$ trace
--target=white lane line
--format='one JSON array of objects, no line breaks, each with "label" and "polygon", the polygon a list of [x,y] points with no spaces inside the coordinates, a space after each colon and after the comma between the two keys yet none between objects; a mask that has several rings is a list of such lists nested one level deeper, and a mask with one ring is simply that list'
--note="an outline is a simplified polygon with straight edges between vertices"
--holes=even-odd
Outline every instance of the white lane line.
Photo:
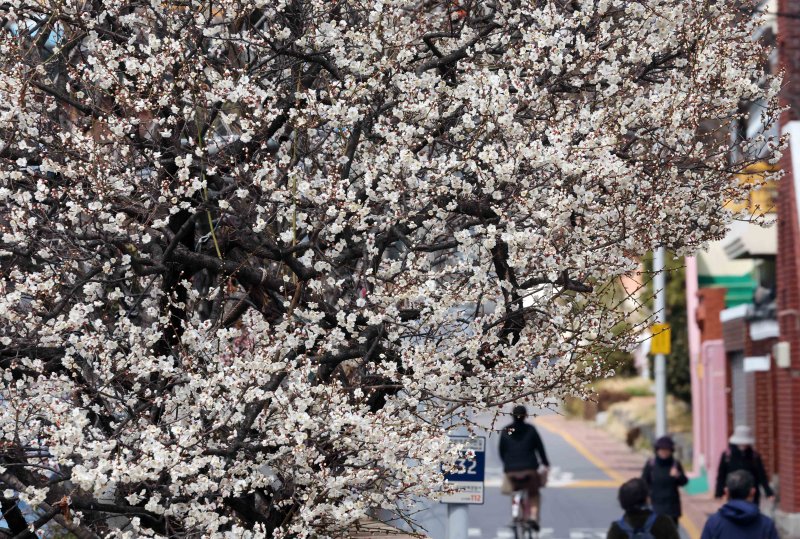
[{"label": "white lane line", "polygon": [[[583,528],[569,530],[569,539],[604,539],[606,536],[606,530],[602,529]],[[496,535],[491,539],[514,539],[513,530],[506,528],[498,528]],[[554,536],[554,528],[544,528],[539,532],[538,539],[561,539]]]},{"label": "white lane line", "polygon": [[[554,466],[549,473],[547,488],[564,488],[581,481],[574,477],[574,473],[567,471],[563,471],[559,466]],[[498,488],[502,486],[503,480],[502,470],[498,468],[497,469],[487,470],[484,482],[485,487],[490,488]]]},{"label": "white lane line", "polygon": [[584,529],[570,530],[570,539],[602,539],[606,537],[607,531],[603,529],[598,529],[582,528]]}]

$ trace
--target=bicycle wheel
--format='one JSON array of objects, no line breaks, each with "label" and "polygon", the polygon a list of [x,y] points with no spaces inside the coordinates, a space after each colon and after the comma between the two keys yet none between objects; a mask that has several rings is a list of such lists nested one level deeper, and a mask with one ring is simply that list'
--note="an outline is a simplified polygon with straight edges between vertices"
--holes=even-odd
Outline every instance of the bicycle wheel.
[{"label": "bicycle wheel", "polygon": [[526,528],[523,522],[518,520],[515,520],[512,525],[512,527],[514,534],[514,539],[528,539],[525,534],[526,532]]}]

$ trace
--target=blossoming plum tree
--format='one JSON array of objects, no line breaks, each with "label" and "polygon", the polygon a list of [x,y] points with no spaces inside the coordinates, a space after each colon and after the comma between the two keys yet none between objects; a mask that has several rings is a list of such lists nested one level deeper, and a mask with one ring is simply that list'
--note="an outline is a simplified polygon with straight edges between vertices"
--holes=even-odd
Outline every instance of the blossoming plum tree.
[{"label": "blossoming plum tree", "polygon": [[513,401],[533,403],[579,391],[584,380],[605,373],[599,350],[629,347],[636,335],[618,329],[628,314],[607,301],[606,284],[636,267],[638,257],[658,244],[682,252],[721,236],[732,216],[723,206],[746,192],[733,178],[759,147],[775,157],[780,145],[762,132],[744,140],[729,137],[743,101],[764,103],[764,125],[776,119],[778,81],[761,76],[766,55],[751,39],[754,27],[730,2],[687,0],[3,0],[0,42],[0,409],[2,508],[13,536],[27,529],[16,501],[38,508],[36,527],[53,520],[79,537],[124,536],[336,537],[373,508],[395,509],[438,488],[447,425]]}]

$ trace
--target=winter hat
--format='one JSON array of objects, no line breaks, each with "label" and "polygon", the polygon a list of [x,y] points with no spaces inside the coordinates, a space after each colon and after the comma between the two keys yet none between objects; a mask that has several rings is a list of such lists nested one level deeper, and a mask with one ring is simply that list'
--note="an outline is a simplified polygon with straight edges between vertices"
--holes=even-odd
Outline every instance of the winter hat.
[{"label": "winter hat", "polygon": [[513,408],[512,415],[516,420],[524,420],[527,416],[527,408],[523,405],[517,405]]},{"label": "winter hat", "polygon": [[737,445],[753,445],[755,441],[750,427],[745,425],[737,425],[732,436],[729,439],[730,444]]},{"label": "winter hat", "polygon": [[656,450],[663,449],[667,449],[673,452],[675,448],[675,444],[672,438],[668,436],[662,436],[655,441],[654,447]]}]

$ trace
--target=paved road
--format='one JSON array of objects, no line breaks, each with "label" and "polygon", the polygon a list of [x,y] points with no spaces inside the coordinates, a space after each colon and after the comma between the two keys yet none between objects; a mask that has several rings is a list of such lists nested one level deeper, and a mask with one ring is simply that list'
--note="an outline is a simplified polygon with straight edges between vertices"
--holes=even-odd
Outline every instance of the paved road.
[{"label": "paved road", "polygon": [[[552,467],[550,484],[542,493],[541,539],[587,539],[604,538],[611,519],[619,513],[614,490],[615,482],[558,434],[540,426],[539,430],[550,458]],[[487,459],[485,505],[470,507],[470,537],[485,539],[497,539],[512,538],[513,534],[508,526],[510,519],[509,498],[499,493],[502,479],[502,465],[497,451],[498,435],[492,432],[487,439]]]},{"label": "paved road", "polygon": [[[627,478],[607,469],[591,452],[591,448],[582,446],[567,433],[560,431],[547,421],[546,412],[544,417],[536,423],[545,445],[551,465],[551,473],[547,488],[542,491],[541,539],[605,539],[610,522],[620,517],[621,510],[616,499],[618,484]],[[475,434],[487,436],[485,495],[485,504],[469,506],[469,535],[466,539],[513,539],[513,533],[510,527],[510,498],[499,493],[502,480],[502,465],[498,452],[499,435],[491,429],[501,429],[510,419],[501,419],[492,427],[488,418],[484,420],[479,418],[475,421],[487,428]],[[434,503],[427,510],[416,515],[431,539],[446,539],[447,505]],[[682,539],[688,539],[688,535],[681,529]]]},{"label": "paved road", "polygon": [[[618,481],[614,480],[586,455],[587,448],[579,448],[568,441],[560,432],[549,427],[545,419],[537,424],[552,465],[551,477],[547,488],[542,493],[541,539],[604,539],[611,521],[619,516],[621,511],[616,499]],[[508,526],[510,519],[510,503],[508,497],[500,494],[502,470],[497,448],[498,434],[487,432],[487,473],[484,505],[470,507],[469,513],[470,523],[469,537],[477,539],[512,539],[513,534]]]}]

